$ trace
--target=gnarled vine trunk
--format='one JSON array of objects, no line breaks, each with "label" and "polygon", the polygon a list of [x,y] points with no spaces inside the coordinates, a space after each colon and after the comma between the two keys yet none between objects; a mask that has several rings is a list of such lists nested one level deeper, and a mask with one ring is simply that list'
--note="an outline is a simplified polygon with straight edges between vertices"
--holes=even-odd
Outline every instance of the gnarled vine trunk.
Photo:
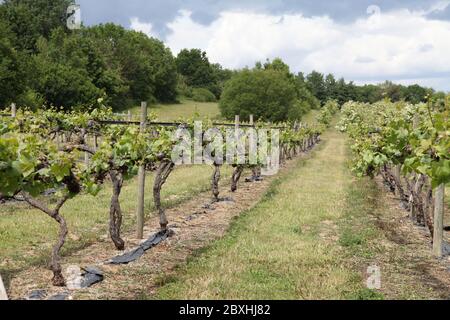
[{"label": "gnarled vine trunk", "polygon": [[255,181],[259,181],[257,180],[261,179],[261,166],[257,166],[252,169],[252,179]]},{"label": "gnarled vine trunk", "polygon": [[424,224],[423,215],[424,204],[423,203],[423,198],[421,194],[425,181],[425,177],[421,174],[417,174],[413,180],[414,184],[408,183],[408,187],[410,192],[410,218],[415,222],[419,224]]},{"label": "gnarled vine trunk", "polygon": [[117,250],[125,250],[125,243],[120,234],[122,222],[122,213],[119,199],[121,191],[123,184],[123,176],[121,172],[114,170],[110,172],[113,190],[110,207],[110,222],[109,224],[110,236]]},{"label": "gnarled vine trunk", "polygon": [[162,207],[161,202],[161,189],[164,184],[172,171],[175,165],[172,161],[162,161],[160,164],[156,173],[153,189],[153,194],[155,206],[159,214],[160,220],[160,225],[162,230],[167,230],[168,220],[166,216],[165,211]]},{"label": "gnarled vine trunk", "polygon": [[396,187],[394,180],[393,182],[392,176],[389,172],[386,165],[384,165],[380,172],[384,180],[387,184],[389,187],[391,192],[394,193],[395,193]]},{"label": "gnarled vine trunk", "polygon": [[59,234],[58,239],[52,250],[51,260],[50,267],[53,273],[53,277],[52,282],[54,286],[58,286],[60,287],[65,286],[65,280],[62,273],[62,268],[60,262],[60,251],[64,244],[68,233],[67,225],[65,220],[60,214],[60,210],[69,197],[65,196],[58,201],[54,209],[51,209],[47,207],[42,203],[34,198],[26,192],[22,192],[22,195],[25,201],[33,207],[47,214],[59,224]]},{"label": "gnarled vine trunk", "polygon": [[238,183],[244,170],[244,166],[241,165],[237,165],[235,169],[232,176],[231,183],[231,190],[232,192],[236,192],[238,187]]},{"label": "gnarled vine trunk", "polygon": [[424,210],[424,219],[425,223],[429,230],[432,238],[434,237],[434,230],[433,215],[434,211],[433,190],[431,186],[431,185],[429,185],[425,193],[425,205],[426,203]]},{"label": "gnarled vine trunk", "polygon": [[219,193],[220,195],[219,187],[219,183],[221,175],[220,171],[221,165],[221,164],[214,163],[214,170],[212,178],[212,186],[213,200],[214,202],[218,202],[219,200]]}]

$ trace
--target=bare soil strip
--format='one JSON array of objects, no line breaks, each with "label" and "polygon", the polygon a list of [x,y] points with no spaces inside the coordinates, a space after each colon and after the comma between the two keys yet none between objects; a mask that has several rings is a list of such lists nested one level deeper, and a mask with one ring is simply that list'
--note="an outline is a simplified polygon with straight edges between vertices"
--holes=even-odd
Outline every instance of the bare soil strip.
[{"label": "bare soil strip", "polygon": [[[375,186],[377,187],[374,209],[372,213],[372,220],[376,227],[382,231],[382,237],[374,239],[371,245],[379,250],[374,249],[375,255],[371,260],[380,267],[382,274],[382,291],[387,299],[450,299],[450,256],[442,259],[436,259],[432,254],[432,241],[427,228],[415,225],[409,218],[408,213],[400,205],[398,198],[387,190],[379,178]],[[445,238],[450,239],[450,233],[446,231]]]}]

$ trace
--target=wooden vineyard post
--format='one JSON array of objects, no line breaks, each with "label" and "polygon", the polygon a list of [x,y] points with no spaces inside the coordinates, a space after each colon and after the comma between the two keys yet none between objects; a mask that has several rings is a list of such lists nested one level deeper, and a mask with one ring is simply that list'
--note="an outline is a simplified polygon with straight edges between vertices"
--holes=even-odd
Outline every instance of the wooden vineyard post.
[{"label": "wooden vineyard post", "polygon": [[[235,133],[236,145],[236,149],[238,145],[239,132],[240,118],[240,116],[239,115],[235,115]],[[237,159],[236,159],[237,161],[239,157],[238,154],[238,150],[237,153]]]},{"label": "wooden vineyard post", "polygon": [[236,150],[236,160],[238,163],[239,159],[239,152],[238,148],[239,142],[238,144],[239,134],[240,117],[239,115],[235,115],[235,132],[236,146],[235,144]]},{"label": "wooden vineyard post", "polygon": [[400,181],[401,175],[401,165],[397,165],[395,166],[394,167],[393,174],[398,181]]},{"label": "wooden vineyard post", "polygon": [[58,132],[57,131],[55,137],[58,150],[60,149],[60,133]]},{"label": "wooden vineyard post", "polygon": [[0,301],[3,300],[8,300],[8,298],[7,293],[2,280],[1,275],[0,276]]},{"label": "wooden vineyard post", "polygon": [[397,184],[401,184],[401,165],[395,165],[393,169],[393,175],[395,179],[396,187],[396,194],[399,196],[401,196],[401,192],[400,189],[402,186]]},{"label": "wooden vineyard post", "polygon": [[130,121],[131,123],[132,119],[132,114],[130,109],[128,112],[128,121]]},{"label": "wooden vineyard post", "polygon": [[[417,213],[416,210],[416,206],[414,202],[414,197],[413,193],[415,192],[417,193],[420,186],[420,181],[423,175],[419,174],[415,174],[414,177],[416,182],[415,183],[409,199],[410,211],[410,218],[415,221]],[[417,114],[416,114],[413,119],[413,127],[414,131],[418,127],[419,123],[419,119]]]},{"label": "wooden vineyard post", "polygon": [[94,150],[97,151],[98,147],[98,137],[95,133],[94,138]]},{"label": "wooden vineyard post", "polygon": [[443,237],[444,203],[445,186],[446,185],[442,184],[435,189],[435,195],[434,218],[434,226],[433,249],[433,254],[437,257],[442,257],[443,252],[442,251]]},{"label": "wooden vineyard post", "polygon": [[[144,217],[144,211],[145,189],[145,166],[140,166],[138,176],[138,201],[136,213],[137,217],[137,239],[143,239]],[[140,132],[143,134],[145,132],[147,121],[147,103],[142,101],[141,106]]]},{"label": "wooden vineyard post", "polygon": [[[88,152],[84,152],[84,161],[86,166],[89,166],[89,160],[90,162],[89,154]],[[89,136],[86,133],[85,140],[85,144],[88,145]]]},{"label": "wooden vineyard post", "polygon": [[252,127],[249,138],[250,139],[249,144],[249,160],[248,158],[249,164],[253,164],[252,161],[256,161],[256,160],[252,155],[253,153],[256,157],[257,155],[258,150],[257,146],[257,142],[253,145],[254,140],[257,139],[257,134],[255,137],[255,133],[256,129],[254,123],[254,115],[250,115],[249,120],[250,121],[249,123]]},{"label": "wooden vineyard post", "polygon": [[17,109],[15,103],[12,103],[11,106],[11,117],[14,118],[15,118],[17,113]]},{"label": "wooden vineyard post", "polygon": [[84,154],[84,161],[86,166],[89,166],[89,154],[90,153],[86,152]]},{"label": "wooden vineyard post", "polygon": [[413,188],[409,198],[410,212],[410,218],[414,221],[416,218],[417,214],[416,209],[416,205],[414,201],[414,193],[417,193],[420,186],[420,182],[422,177],[421,174],[415,174],[414,176],[415,180],[415,184],[411,187]]}]

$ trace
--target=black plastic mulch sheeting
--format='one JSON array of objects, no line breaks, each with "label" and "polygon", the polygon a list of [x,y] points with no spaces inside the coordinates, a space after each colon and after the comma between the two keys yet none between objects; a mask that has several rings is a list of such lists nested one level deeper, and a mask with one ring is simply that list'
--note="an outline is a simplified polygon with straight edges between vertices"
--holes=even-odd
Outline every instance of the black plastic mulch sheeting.
[{"label": "black plastic mulch sheeting", "polygon": [[32,290],[29,295],[29,296],[24,299],[27,300],[51,300],[58,301],[65,300],[69,297],[69,293],[67,292],[59,293],[55,295],[51,296],[47,298],[48,294],[46,290],[38,289],[36,290]]},{"label": "black plastic mulch sheeting", "polygon": [[450,256],[450,243],[444,241],[442,247],[444,257],[445,256]]},{"label": "black plastic mulch sheeting", "polygon": [[[148,250],[154,247],[172,235],[174,231],[168,230],[161,231],[153,235],[139,246],[131,251],[119,256],[114,257],[106,263],[113,264],[127,264],[138,259]],[[87,288],[104,280],[104,275],[102,270],[95,266],[90,266],[88,267],[82,268],[82,275],[81,288]],[[69,298],[69,292],[64,292],[48,297],[48,293],[44,290],[33,290],[24,300],[65,300]]]},{"label": "black plastic mulch sheeting", "polygon": [[263,181],[264,179],[261,177],[249,177],[251,178],[246,178],[245,181],[246,183],[259,182]]},{"label": "black plastic mulch sheeting", "polygon": [[47,295],[47,293],[46,291],[41,289],[36,289],[38,290],[32,290],[26,299],[27,300],[40,300],[44,299]]},{"label": "black plastic mulch sheeting", "polygon": [[53,296],[48,298],[47,300],[58,301],[62,301],[66,300],[69,296],[69,293],[65,292],[67,293],[63,293],[57,294]]},{"label": "black plastic mulch sheeting", "polygon": [[168,238],[171,234],[171,230],[165,230],[157,233],[153,235],[147,240],[134,249],[121,255],[117,256],[113,258],[106,263],[110,264],[127,264],[137,260],[147,251],[160,243]]},{"label": "black plastic mulch sheeting", "polygon": [[[97,267],[93,266],[82,268],[82,273],[81,275],[82,279],[81,284],[81,288],[86,288],[90,287],[95,284],[101,282],[104,278],[103,271]],[[39,289],[37,290],[32,290],[28,296],[24,300],[67,300],[70,295],[68,292],[59,293],[55,295],[48,297],[48,294],[46,290]]]},{"label": "black plastic mulch sheeting", "polygon": [[83,268],[82,280],[81,284],[81,288],[86,288],[90,287],[95,284],[101,282],[104,278],[103,271],[98,268],[94,266],[91,266]]}]

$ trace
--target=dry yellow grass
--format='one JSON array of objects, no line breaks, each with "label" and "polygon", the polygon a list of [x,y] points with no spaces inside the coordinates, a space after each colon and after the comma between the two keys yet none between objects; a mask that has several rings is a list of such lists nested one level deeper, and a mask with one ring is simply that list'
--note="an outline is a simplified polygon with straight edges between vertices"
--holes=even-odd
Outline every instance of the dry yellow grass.
[{"label": "dry yellow grass", "polygon": [[[203,118],[216,119],[220,118],[220,111],[218,105],[219,104],[215,102],[209,103],[203,103],[197,102],[190,100],[184,100],[177,104],[160,104],[149,106],[149,112],[154,112],[156,115],[159,121],[175,121],[181,118],[183,119],[196,117],[201,119]],[[140,107],[136,107],[131,109],[131,110],[134,115],[138,115],[140,112]]]}]

